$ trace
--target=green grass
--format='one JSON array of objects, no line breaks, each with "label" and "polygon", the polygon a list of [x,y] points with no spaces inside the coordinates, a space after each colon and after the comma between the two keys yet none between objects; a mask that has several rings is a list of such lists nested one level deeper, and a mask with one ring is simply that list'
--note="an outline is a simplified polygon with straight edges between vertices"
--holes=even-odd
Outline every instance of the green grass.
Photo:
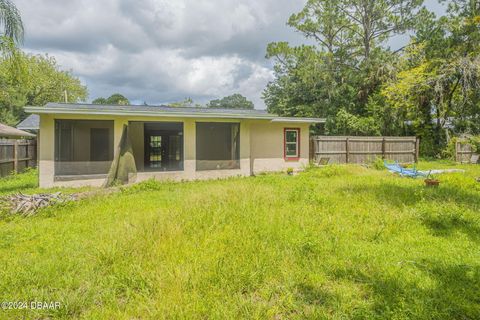
[{"label": "green grass", "polygon": [[[293,176],[283,174],[188,183],[157,183],[150,181],[108,196],[100,196],[59,207],[45,209],[39,215],[29,218],[17,218],[0,221],[0,301],[61,301],[59,310],[0,310],[0,319],[51,319],[155,319],[168,318],[225,319],[248,318],[287,319],[376,319],[480,319],[480,184],[474,180],[480,175],[480,166],[465,166],[467,172],[439,176],[441,183],[439,188],[424,188],[422,180],[400,178],[383,171],[354,166],[330,166]],[[420,168],[454,167],[449,163],[421,163]],[[0,192],[6,192],[0,180]],[[30,183],[18,183],[32,189]]]},{"label": "green grass", "polygon": [[11,175],[1,178],[0,179],[0,196],[6,195],[19,192],[23,192],[28,193],[29,191],[33,191],[37,189],[38,182],[37,180],[38,170],[29,168],[24,173]]},{"label": "green grass", "polygon": [[[20,174],[14,174],[1,178],[0,179],[0,197],[6,196],[17,193],[30,194],[41,193],[45,192],[49,193],[59,191],[68,194],[87,191],[95,189],[90,187],[74,188],[58,188],[43,189],[38,187],[38,173],[37,169],[29,168]],[[0,218],[2,217],[0,211]]]}]

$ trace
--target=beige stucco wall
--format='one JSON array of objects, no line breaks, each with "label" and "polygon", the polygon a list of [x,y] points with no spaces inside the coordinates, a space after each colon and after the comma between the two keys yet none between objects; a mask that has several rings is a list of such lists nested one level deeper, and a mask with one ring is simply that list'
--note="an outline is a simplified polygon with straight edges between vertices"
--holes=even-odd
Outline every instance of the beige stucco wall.
[{"label": "beige stucco wall", "polygon": [[39,182],[40,187],[45,188],[53,187],[54,185],[54,119],[52,115],[41,115],[40,118],[40,137],[39,145],[41,146],[38,154]]},{"label": "beige stucco wall", "polygon": [[[185,180],[219,178],[234,176],[245,176],[264,171],[279,171],[291,167],[299,169],[308,162],[308,128],[308,124],[293,124],[272,123],[268,121],[245,120],[233,119],[215,119],[169,118],[105,116],[71,115],[42,115],[40,117],[40,141],[41,149],[39,155],[39,170],[40,186],[46,188],[56,186],[68,186],[101,185],[102,179],[63,181],[54,181],[54,119],[114,120],[114,153],[118,153],[118,148],[124,124],[130,124],[132,143],[135,155],[141,155],[141,159],[137,160],[138,170],[143,171],[143,126],[142,121],[161,121],[184,122],[184,171],[158,172],[138,172],[134,183],[151,178],[162,180]],[[232,170],[220,170],[196,171],[195,123],[200,122],[240,122],[240,169]],[[297,161],[292,162],[283,160],[283,130],[290,127],[301,128],[301,158]]]},{"label": "beige stucco wall", "polygon": [[[251,124],[251,159],[252,173],[266,172],[271,171],[280,171],[285,170],[290,167],[298,171],[308,164],[309,158],[309,124],[275,123],[264,121],[258,121]],[[293,161],[284,159],[284,128],[300,128],[300,159]]]}]

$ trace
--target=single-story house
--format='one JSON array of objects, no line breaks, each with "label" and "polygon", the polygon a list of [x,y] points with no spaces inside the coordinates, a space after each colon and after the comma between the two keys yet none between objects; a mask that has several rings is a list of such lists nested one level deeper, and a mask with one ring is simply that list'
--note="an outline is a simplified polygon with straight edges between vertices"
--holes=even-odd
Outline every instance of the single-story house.
[{"label": "single-story house", "polygon": [[44,106],[34,106],[26,107],[27,112],[40,115],[39,181],[41,187],[66,186],[103,185],[115,157],[121,153],[120,145],[126,132],[130,143],[136,169],[135,182],[150,179],[186,180],[216,178],[241,175],[246,176],[265,171],[281,171],[290,167],[299,170],[309,162],[309,129],[312,124],[323,123],[324,119],[282,117],[259,110],[222,109],[162,106],[106,105],[50,103]]}]

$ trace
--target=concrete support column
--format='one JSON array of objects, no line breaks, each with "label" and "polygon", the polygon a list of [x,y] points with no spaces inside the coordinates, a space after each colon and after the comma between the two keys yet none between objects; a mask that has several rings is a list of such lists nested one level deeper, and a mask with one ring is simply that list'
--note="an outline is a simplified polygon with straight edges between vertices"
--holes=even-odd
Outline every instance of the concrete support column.
[{"label": "concrete support column", "polygon": [[184,133],[183,131],[184,137],[184,176],[194,178],[196,174],[196,128],[194,119],[186,119],[184,122]]},{"label": "concrete support column", "polygon": [[53,116],[49,115],[42,115],[40,118],[40,126],[39,126],[41,134],[37,143],[41,146],[38,153],[39,182],[39,186],[42,188],[48,188],[53,187],[54,181],[55,139],[55,125],[54,121]]},{"label": "concrete support column", "polygon": [[251,175],[251,159],[250,136],[250,123],[247,119],[240,122],[240,168],[242,175],[249,176]]}]

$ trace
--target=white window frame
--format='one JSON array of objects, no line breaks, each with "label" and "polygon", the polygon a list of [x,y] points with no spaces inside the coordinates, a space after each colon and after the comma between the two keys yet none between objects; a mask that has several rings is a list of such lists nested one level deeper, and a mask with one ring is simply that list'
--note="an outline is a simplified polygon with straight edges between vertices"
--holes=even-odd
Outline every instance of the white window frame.
[{"label": "white window frame", "polygon": [[[300,157],[300,128],[285,128],[284,131],[284,158],[287,160],[298,160]],[[296,134],[296,141],[294,142],[288,142],[287,139],[287,133],[289,132],[295,132]],[[294,145],[297,147],[295,148],[296,152],[295,155],[287,155],[287,145]]]}]

